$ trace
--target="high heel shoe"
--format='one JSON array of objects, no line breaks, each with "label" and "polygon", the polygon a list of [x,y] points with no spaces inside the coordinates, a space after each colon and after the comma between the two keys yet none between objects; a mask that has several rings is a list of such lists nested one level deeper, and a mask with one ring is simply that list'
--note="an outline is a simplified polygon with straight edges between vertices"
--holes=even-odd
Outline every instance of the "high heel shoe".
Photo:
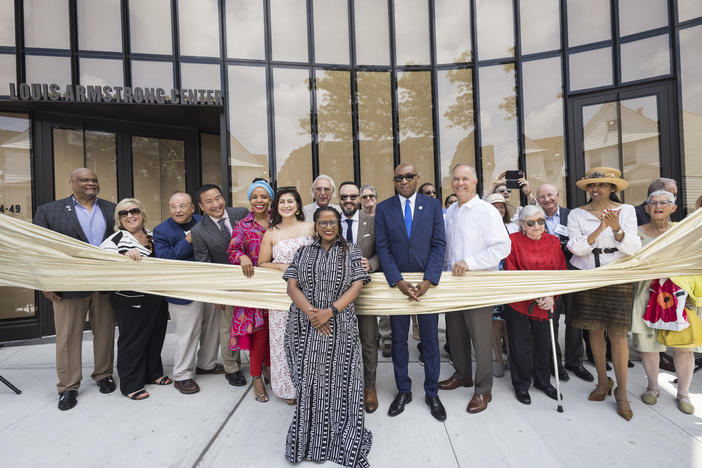
[{"label": "high heel shoe", "polygon": [[620,399],[617,395],[619,390],[618,386],[615,392],[615,397],[617,408],[617,413],[623,418],[628,421],[632,419],[633,413],[630,407],[629,401],[626,397],[626,391],[625,393],[625,397]]},{"label": "high heel shoe", "polygon": [[599,383],[593,391],[589,394],[588,400],[593,401],[603,401],[607,395],[611,395],[612,393],[613,383],[612,379],[608,377],[606,385],[602,387]]}]

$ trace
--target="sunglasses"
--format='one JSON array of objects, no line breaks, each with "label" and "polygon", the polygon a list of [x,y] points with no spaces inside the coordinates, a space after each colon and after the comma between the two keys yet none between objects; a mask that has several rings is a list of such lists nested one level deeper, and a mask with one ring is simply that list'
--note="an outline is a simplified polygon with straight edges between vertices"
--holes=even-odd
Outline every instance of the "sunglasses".
[{"label": "sunglasses", "polygon": [[330,221],[318,221],[317,224],[318,226],[323,228],[330,227],[336,227],[338,223],[334,220]]},{"label": "sunglasses", "polygon": [[424,193],[422,194],[427,195],[435,195],[437,194],[436,190],[426,190],[422,192]]},{"label": "sunglasses", "polygon": [[418,174],[414,174],[410,173],[411,174],[399,175],[395,175],[393,178],[394,181],[399,183],[403,181],[403,179],[409,182],[410,181],[414,180],[414,179],[417,175]]},{"label": "sunglasses", "polygon": [[527,226],[532,227],[536,224],[538,223],[541,227],[542,226],[545,224],[545,219],[543,218],[538,218],[540,219],[526,221]]},{"label": "sunglasses", "polygon": [[506,193],[509,191],[505,188],[501,188],[503,189],[499,189],[494,192],[496,193]]},{"label": "sunglasses", "polygon": [[117,215],[121,218],[125,218],[129,215],[135,216],[141,214],[141,210],[138,208],[132,208],[128,210],[120,210]]},{"label": "sunglasses", "polygon": [[340,199],[343,201],[350,199],[350,200],[354,200],[358,199],[358,195],[340,195]]},{"label": "sunglasses", "polygon": [[374,199],[376,196],[372,194],[368,194],[370,195],[364,195],[360,197],[365,200],[370,199]]}]

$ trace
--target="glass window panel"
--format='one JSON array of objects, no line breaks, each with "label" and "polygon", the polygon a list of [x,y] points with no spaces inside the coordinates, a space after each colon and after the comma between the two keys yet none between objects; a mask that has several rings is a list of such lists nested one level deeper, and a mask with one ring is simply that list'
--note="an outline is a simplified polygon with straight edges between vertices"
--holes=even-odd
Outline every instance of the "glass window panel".
[{"label": "glass window panel", "polygon": [[307,62],[308,56],[306,0],[270,0],[272,54],[273,60]]},{"label": "glass window panel", "polygon": [[319,63],[349,64],[349,60],[348,5],[347,0],[315,0],[313,8],[314,20],[315,61]]},{"label": "glass window panel", "polygon": [[103,59],[81,58],[79,62],[80,78],[81,85],[98,85],[123,86],[123,60]]},{"label": "glass window panel", "polygon": [[133,136],[131,141],[132,155],[134,197],[141,201],[145,208],[147,218],[146,227],[151,229],[170,216],[168,205],[168,198],[175,190],[185,191],[185,172],[184,141],[180,140],[163,139],[137,136]]},{"label": "glass window panel", "polygon": [[70,49],[68,1],[42,0],[24,0],[24,22],[25,46],[29,47],[63,49]]},{"label": "glass window panel", "polygon": [[67,84],[71,83],[71,66],[69,57],[38,56],[30,55],[26,55],[26,81],[36,83],[56,83],[63,88]]},{"label": "glass window panel", "polygon": [[395,194],[392,179],[394,172],[394,150],[392,120],[391,87],[390,72],[358,72],[357,77],[359,140],[359,148],[361,167],[361,183],[374,185],[378,194],[378,202]]},{"label": "glass window panel", "polygon": [[173,76],[173,62],[139,61],[132,60],[131,65],[132,85],[136,87],[147,87],[162,88],[169,91],[174,85]]},{"label": "glass window panel", "polygon": [[431,72],[419,71],[417,72],[399,72],[397,81],[398,111],[400,138],[400,153],[401,161],[413,164],[422,181],[435,183],[434,168],[433,128],[431,90]]},{"label": "glass window panel", "polygon": [[479,69],[479,83],[481,135],[481,146],[483,181],[483,187],[487,188],[500,172],[507,170],[518,170],[518,144],[516,114],[515,79],[514,65],[508,64],[501,66],[483,67]]},{"label": "glass window panel", "polygon": [[561,57],[556,57],[537,61],[522,62],[523,107],[525,140],[526,175],[534,192],[543,184],[547,183],[555,186],[559,192],[559,201],[562,206],[567,206],[566,191],[563,113],[561,74]]},{"label": "glass window panel", "polygon": [[670,53],[669,34],[662,35],[621,44],[621,68],[622,82],[626,82],[641,79],[657,76],[671,74],[670,61]]},{"label": "glass window panel", "polygon": [[389,45],[388,2],[380,2],[376,0],[354,0],[354,7],[355,11],[354,14],[356,42],[356,59],[358,64],[363,65],[390,65]]},{"label": "glass window panel", "polygon": [[[32,190],[30,121],[28,115],[15,113],[0,113],[0,170],[3,174],[0,178],[0,204],[4,207],[3,214],[31,222],[32,218]],[[2,300],[0,304],[0,320],[7,319],[35,317],[36,313],[33,290],[11,287],[0,287],[0,296]]]},{"label": "glass window panel", "polygon": [[216,64],[205,64],[181,63],[181,84],[183,88],[206,89],[221,89],[221,85],[220,66]]},{"label": "glass window panel", "polygon": [[9,95],[9,83],[16,83],[16,58],[14,54],[0,54],[0,95]]},{"label": "glass window panel", "polygon": [[15,46],[14,5],[14,0],[0,0],[0,46]]},{"label": "glass window panel", "polygon": [[470,0],[436,0],[435,5],[435,22],[437,63],[451,63],[468,62],[472,60],[470,18]]},{"label": "glass window panel", "polygon": [[619,135],[618,131],[619,123],[617,112],[617,101],[611,101],[582,107],[582,112],[585,168],[604,166],[617,168],[621,169],[619,155]]},{"label": "glass window panel", "polygon": [[620,36],[625,36],[661,27],[668,26],[668,0],[618,0],[619,20],[619,32]]},{"label": "glass window panel", "polygon": [[85,155],[85,162],[84,167],[90,168],[97,174],[100,185],[100,190],[99,197],[116,203],[118,202],[117,181],[116,156],[116,138],[115,133],[94,131],[85,131],[84,137]]},{"label": "glass window panel", "polygon": [[559,49],[560,47],[560,0],[520,0],[520,14],[521,46],[522,54],[527,54]]},{"label": "glass window panel", "polygon": [[513,11],[513,4],[512,0],[476,0],[476,19],[477,25],[478,59],[484,60],[512,56],[514,55],[514,34]]},{"label": "glass window panel", "polygon": [[[200,133],[200,140],[201,164],[201,176],[202,184],[213,184],[223,188],[222,173],[222,167],[221,162],[222,160],[220,135],[216,134]],[[242,206],[235,202],[234,205]]]},{"label": "glass window panel", "polygon": [[656,95],[620,101],[623,176],[629,183],[628,188],[622,194],[626,203],[637,205],[646,200],[648,187],[651,181],[660,177],[660,161],[658,101]]},{"label": "glass window panel", "polygon": [[567,0],[568,42],[569,47],[602,41],[611,39],[610,4],[610,0]]},{"label": "glass window panel", "polygon": [[[266,69],[261,67],[228,66],[228,90],[227,95],[229,110],[229,127],[230,157],[229,162],[232,184],[231,188],[233,204],[239,206],[247,206],[246,192],[253,178],[260,177],[270,180],[268,161],[268,134],[267,111],[266,82]],[[293,136],[298,125],[296,121],[292,130]],[[309,97],[307,100],[307,108],[309,108]]]},{"label": "glass window panel", "polygon": [[690,213],[694,208],[696,199],[702,195],[702,63],[699,59],[699,49],[702,42],[702,26],[691,27],[679,31],[682,108],[682,113],[684,153],[683,193],[685,197],[684,205]]},{"label": "glass window panel", "polygon": [[218,0],[178,0],[178,14],[179,47],[181,55],[192,56],[198,56],[219,57],[220,50]]},{"label": "glass window panel", "polygon": [[77,4],[78,26],[78,45],[81,50],[109,51],[122,52],[122,29],[120,0],[78,0]]},{"label": "glass window panel", "polygon": [[226,22],[227,54],[229,58],[260,59],[265,59],[264,38],[264,20],[263,1],[239,0],[227,0],[226,7]]},{"label": "glass window panel", "polygon": [[274,96],[277,182],[278,186],[297,186],[304,204],[311,203],[311,194],[308,189],[312,184],[312,157],[311,153],[309,75],[307,70],[293,69],[274,69]]},{"label": "glass window panel", "polygon": [[53,136],[54,185],[55,199],[65,198],[73,193],[69,185],[70,175],[73,170],[85,166],[83,132],[83,130],[54,128],[52,132]]},{"label": "glass window panel", "polygon": [[318,137],[319,173],[328,175],[335,181],[337,185],[344,181],[354,180],[350,83],[350,73],[345,71],[326,71],[318,70],[316,77]]},{"label": "glass window panel", "polygon": [[439,114],[441,160],[441,174],[442,194],[444,198],[452,192],[450,170],[459,162],[465,162],[475,167],[474,101],[473,94],[472,69],[456,69],[458,70],[437,71],[437,83]]},{"label": "glass window panel", "polygon": [[172,54],[171,4],[170,0],[129,0],[130,34],[130,43],[131,53]]},{"label": "glass window panel", "polygon": [[702,17],[702,3],[698,0],[677,0],[678,4],[678,21],[681,22],[685,21],[699,17]]},{"label": "glass window panel", "polygon": [[570,91],[612,85],[612,56],[610,47],[607,47],[599,49],[577,53],[570,54],[569,61]]},{"label": "glass window panel", "polygon": [[420,64],[430,64],[429,37],[429,12],[427,0],[395,0],[394,4],[395,20],[395,33],[396,61],[397,65]]}]

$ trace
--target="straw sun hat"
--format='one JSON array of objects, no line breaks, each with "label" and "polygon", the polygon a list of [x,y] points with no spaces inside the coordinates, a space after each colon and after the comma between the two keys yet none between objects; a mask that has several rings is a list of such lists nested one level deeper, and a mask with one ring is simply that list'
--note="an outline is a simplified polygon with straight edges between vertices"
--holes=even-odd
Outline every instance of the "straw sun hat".
[{"label": "straw sun hat", "polygon": [[609,183],[616,186],[616,191],[620,192],[626,189],[628,185],[627,181],[621,178],[621,172],[620,170],[608,167],[595,167],[588,170],[585,176],[576,182],[577,187],[583,190],[587,190],[587,185],[594,183]]},{"label": "straw sun hat", "polygon": [[493,193],[488,196],[486,200],[487,202],[492,204],[497,203],[502,203],[506,204],[505,198],[501,194],[497,193]]}]

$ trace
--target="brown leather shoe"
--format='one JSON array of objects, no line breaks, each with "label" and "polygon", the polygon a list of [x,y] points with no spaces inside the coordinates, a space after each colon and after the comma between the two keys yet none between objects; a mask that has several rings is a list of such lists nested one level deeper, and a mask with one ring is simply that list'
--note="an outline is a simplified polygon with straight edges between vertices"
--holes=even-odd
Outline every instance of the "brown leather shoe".
[{"label": "brown leather shoe", "polygon": [[379,405],[377,397],[377,393],[375,388],[365,388],[365,409],[367,413],[372,413],[377,410]]},{"label": "brown leather shoe", "polygon": [[480,395],[476,393],[471,399],[467,408],[467,412],[473,414],[478,413],[486,409],[487,409],[488,403],[492,400],[491,394]]},{"label": "brown leather shoe", "polygon": [[453,376],[448,379],[438,382],[438,388],[442,390],[451,390],[455,389],[459,387],[473,387],[473,382],[471,378],[462,380],[457,379]]},{"label": "brown leather shoe", "polygon": [[216,364],[214,368],[208,370],[197,367],[195,371],[196,375],[213,374],[224,374],[225,372],[224,368],[222,364]]},{"label": "brown leather shoe", "polygon": [[183,394],[193,394],[199,392],[200,388],[196,382],[192,379],[186,379],[188,380],[176,381],[174,383],[174,387]]}]

